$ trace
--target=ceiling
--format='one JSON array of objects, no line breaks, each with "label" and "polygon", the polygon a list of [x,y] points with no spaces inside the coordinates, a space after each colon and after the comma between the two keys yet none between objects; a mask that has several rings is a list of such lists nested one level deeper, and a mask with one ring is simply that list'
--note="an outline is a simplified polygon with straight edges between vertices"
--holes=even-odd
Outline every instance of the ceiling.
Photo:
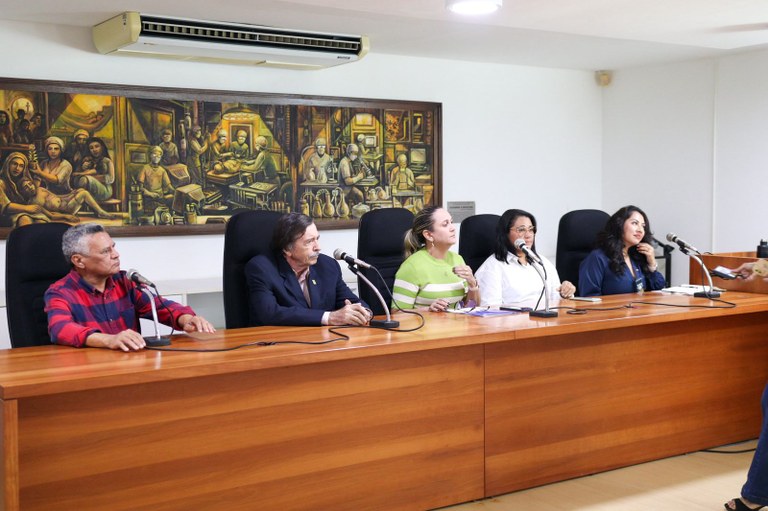
[{"label": "ceiling", "polygon": [[473,61],[590,70],[612,70],[722,55],[768,46],[768,0],[506,0],[501,10],[495,14],[474,18],[463,18],[446,11],[443,0],[225,0],[217,3],[206,0],[78,0],[74,2],[58,0],[3,0],[0,19],[89,27],[124,11],[138,11],[142,13],[330,32],[369,35],[371,52]]}]

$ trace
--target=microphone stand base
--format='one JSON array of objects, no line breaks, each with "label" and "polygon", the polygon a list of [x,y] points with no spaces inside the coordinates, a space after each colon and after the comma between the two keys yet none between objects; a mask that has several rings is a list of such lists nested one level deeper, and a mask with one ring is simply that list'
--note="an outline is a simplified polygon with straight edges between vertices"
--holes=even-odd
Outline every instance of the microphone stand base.
[{"label": "microphone stand base", "polygon": [[529,317],[548,318],[557,317],[559,312],[552,310],[535,310],[530,312],[529,313]]},{"label": "microphone stand base", "polygon": [[378,320],[372,319],[368,325],[374,328],[378,328],[389,329],[398,328],[400,324],[398,321],[390,320]]},{"label": "microphone stand base", "polygon": [[144,337],[147,347],[154,347],[167,346],[171,345],[171,341],[170,337],[165,336],[161,337]]},{"label": "microphone stand base", "polygon": [[692,295],[695,297],[712,298],[716,298],[720,297],[720,293],[715,291],[702,291],[700,292],[696,292]]}]

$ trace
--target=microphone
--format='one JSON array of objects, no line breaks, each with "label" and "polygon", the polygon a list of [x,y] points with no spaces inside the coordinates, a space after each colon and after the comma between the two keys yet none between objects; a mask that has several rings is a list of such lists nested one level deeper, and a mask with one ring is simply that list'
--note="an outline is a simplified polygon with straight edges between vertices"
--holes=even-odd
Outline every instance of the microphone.
[{"label": "microphone", "polygon": [[145,293],[149,299],[152,313],[155,335],[154,337],[144,336],[145,341],[148,347],[156,347],[171,345],[170,337],[166,336],[161,336],[159,330],[159,323],[155,301],[155,297],[158,293],[155,284],[143,276],[136,269],[130,269],[127,273],[128,278],[138,285],[145,287],[139,291]]},{"label": "microphone", "polygon": [[685,241],[679,238],[676,234],[672,233],[668,233],[666,237],[667,241],[675,243],[680,247],[681,251],[687,251],[685,250],[691,251],[697,253],[701,252],[693,246],[689,244]]},{"label": "microphone", "polygon": [[514,245],[517,249],[522,251],[531,262],[538,263],[538,266],[532,264],[530,265],[539,275],[543,283],[544,306],[544,310],[531,310],[529,313],[529,317],[545,318],[558,317],[558,312],[549,308],[549,292],[547,288],[547,284],[546,269],[543,264],[541,258],[528,247],[526,245],[524,239],[519,238],[515,240]]},{"label": "microphone", "polygon": [[666,240],[677,244],[682,252],[690,257],[700,265],[703,272],[706,277],[709,289],[707,291],[705,286],[701,287],[705,290],[694,292],[693,297],[702,297],[710,299],[719,297],[720,293],[716,291],[715,292],[710,273],[702,259],[701,259],[699,250],[686,242],[673,233],[667,233]]},{"label": "microphone", "polygon": [[542,265],[542,262],[538,255],[533,252],[525,243],[525,241],[522,237],[515,240],[514,245],[517,249],[522,251],[526,256],[530,260],[539,264]]},{"label": "microphone", "polygon": [[153,282],[141,275],[137,270],[133,269],[128,269],[127,275],[135,284],[142,285],[152,287],[156,287]]},{"label": "microphone", "polygon": [[348,254],[338,247],[333,253],[335,260],[343,260],[350,265],[356,265],[366,269],[370,269],[371,265],[359,259],[357,259],[353,256]]},{"label": "microphone", "polygon": [[399,322],[391,319],[390,311],[388,306],[377,287],[357,268],[354,267],[355,265],[361,268],[374,270],[378,277],[384,282],[378,270],[371,265],[348,254],[337,248],[333,253],[335,260],[343,260],[349,264],[349,269],[355,274],[368,286],[378,299],[382,307],[386,314],[386,320],[381,320],[371,319],[369,323],[370,327],[390,329],[399,327]]}]

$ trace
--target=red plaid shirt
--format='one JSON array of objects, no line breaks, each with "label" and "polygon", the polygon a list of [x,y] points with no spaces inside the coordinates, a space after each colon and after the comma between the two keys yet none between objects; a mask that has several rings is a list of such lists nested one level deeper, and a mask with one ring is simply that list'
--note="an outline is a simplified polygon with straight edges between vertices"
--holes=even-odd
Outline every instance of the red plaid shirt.
[{"label": "red plaid shirt", "polygon": [[[115,334],[128,329],[139,331],[139,317],[152,319],[152,311],[149,299],[127,276],[124,270],[108,278],[103,292],[96,290],[81,277],[74,269],[69,274],[51,285],[45,293],[45,310],[48,316],[48,329],[53,343],[79,347],[83,347],[88,336],[97,332],[109,334]],[[181,330],[178,319],[183,314],[194,314],[192,309],[172,301],[156,297],[155,301],[159,322]]]}]

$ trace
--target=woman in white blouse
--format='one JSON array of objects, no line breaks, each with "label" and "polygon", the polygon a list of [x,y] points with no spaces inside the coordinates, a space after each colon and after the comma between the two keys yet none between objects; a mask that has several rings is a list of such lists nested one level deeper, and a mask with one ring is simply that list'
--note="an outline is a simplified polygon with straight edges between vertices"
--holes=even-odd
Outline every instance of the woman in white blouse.
[{"label": "woman in white blouse", "polygon": [[509,209],[501,217],[496,228],[496,241],[494,254],[488,257],[475,274],[482,292],[482,305],[494,305],[530,302],[532,307],[542,294],[543,285],[541,277],[523,251],[517,249],[514,244],[516,240],[522,239],[527,247],[541,259],[547,280],[547,286],[550,299],[559,297],[568,298],[573,296],[576,290],[574,285],[567,281],[561,283],[554,265],[544,257],[536,253],[535,238],[537,227],[535,217],[526,211],[515,209]]}]

